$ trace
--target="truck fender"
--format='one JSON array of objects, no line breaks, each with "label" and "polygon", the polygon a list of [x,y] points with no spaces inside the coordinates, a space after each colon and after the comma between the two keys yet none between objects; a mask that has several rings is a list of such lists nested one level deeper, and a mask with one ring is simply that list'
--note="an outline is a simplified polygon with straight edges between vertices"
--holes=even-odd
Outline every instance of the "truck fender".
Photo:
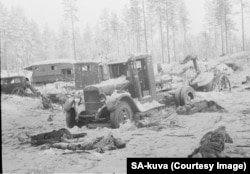
[{"label": "truck fender", "polygon": [[139,108],[138,107],[132,98],[129,94],[123,93],[112,99],[113,100],[106,103],[107,107],[107,108],[110,112],[114,111],[117,106],[118,105],[120,101],[124,101],[128,103],[134,113],[139,111]]}]

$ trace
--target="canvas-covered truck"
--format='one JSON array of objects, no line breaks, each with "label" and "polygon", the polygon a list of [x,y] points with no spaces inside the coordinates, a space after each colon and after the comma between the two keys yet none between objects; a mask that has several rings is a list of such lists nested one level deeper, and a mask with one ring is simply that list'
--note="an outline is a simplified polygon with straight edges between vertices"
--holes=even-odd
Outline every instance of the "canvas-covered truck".
[{"label": "canvas-covered truck", "polygon": [[190,100],[194,99],[194,90],[188,86],[179,87],[176,91],[176,89],[165,91],[164,90],[156,91],[155,79],[154,75],[153,66],[151,55],[145,54],[140,55],[134,55],[129,57],[124,68],[126,74],[114,79],[110,79],[97,84],[86,86],[83,91],[84,96],[73,97],[67,100],[64,105],[64,109],[66,114],[66,124],[69,129],[75,126],[81,127],[88,124],[97,122],[102,123],[110,123],[112,128],[117,128],[128,119],[133,120],[136,113],[141,112],[146,112],[153,109],[166,107],[169,96],[173,98],[178,106],[187,104]]}]

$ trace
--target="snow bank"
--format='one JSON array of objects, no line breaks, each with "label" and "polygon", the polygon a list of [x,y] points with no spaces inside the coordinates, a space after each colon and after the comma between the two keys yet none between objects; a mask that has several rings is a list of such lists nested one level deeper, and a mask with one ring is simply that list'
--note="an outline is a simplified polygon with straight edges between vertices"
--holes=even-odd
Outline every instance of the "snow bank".
[{"label": "snow bank", "polygon": [[72,82],[54,82],[56,83],[52,83],[40,86],[37,86],[34,88],[39,89],[37,90],[43,94],[68,94],[74,92],[73,90],[74,88],[74,83]]},{"label": "snow bank", "polygon": [[223,63],[222,63],[218,65],[217,64],[216,69],[217,69],[221,71],[222,72],[224,72],[229,75],[233,73],[234,72],[232,68],[231,68],[227,65]]},{"label": "snow bank", "polygon": [[145,112],[155,108],[158,108],[164,106],[164,104],[160,104],[159,102],[154,100],[151,102],[149,102],[142,104],[137,100],[134,100],[136,104],[138,107],[138,108],[141,112]]},{"label": "snow bank", "polygon": [[36,108],[40,108],[40,107],[42,104],[40,98],[21,97],[21,96],[14,95],[10,95],[2,94],[1,97],[1,101],[7,103],[14,108],[17,106],[15,105],[19,105],[23,106],[36,109]]}]

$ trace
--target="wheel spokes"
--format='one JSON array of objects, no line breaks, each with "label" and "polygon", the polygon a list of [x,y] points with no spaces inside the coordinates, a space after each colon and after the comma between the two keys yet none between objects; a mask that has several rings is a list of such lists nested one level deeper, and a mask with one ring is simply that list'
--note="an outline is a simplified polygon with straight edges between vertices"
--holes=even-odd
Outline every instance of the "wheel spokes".
[{"label": "wheel spokes", "polygon": [[126,109],[122,109],[124,110],[121,110],[119,114],[120,118],[120,122],[123,123],[129,118],[129,115],[127,110]]}]

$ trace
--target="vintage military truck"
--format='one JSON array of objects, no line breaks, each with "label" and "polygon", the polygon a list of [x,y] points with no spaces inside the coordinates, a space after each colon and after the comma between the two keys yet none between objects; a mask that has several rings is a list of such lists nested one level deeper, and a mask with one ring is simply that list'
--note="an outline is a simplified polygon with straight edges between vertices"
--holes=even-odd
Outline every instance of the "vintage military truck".
[{"label": "vintage military truck", "polygon": [[146,112],[153,109],[164,107],[168,104],[166,99],[172,96],[178,106],[180,105],[184,105],[192,99],[194,99],[194,90],[190,87],[183,86],[171,91],[156,91],[155,79],[154,75],[153,66],[151,55],[145,54],[135,55],[131,56],[127,59],[126,66],[122,65],[122,72],[120,77],[102,82],[98,84],[86,86],[84,89],[84,96],[73,97],[66,101],[64,108],[66,115],[66,124],[69,129],[75,126],[81,127],[90,123],[100,122],[98,123],[110,123],[112,128],[117,128],[128,119],[133,120],[136,113],[141,112]]}]

